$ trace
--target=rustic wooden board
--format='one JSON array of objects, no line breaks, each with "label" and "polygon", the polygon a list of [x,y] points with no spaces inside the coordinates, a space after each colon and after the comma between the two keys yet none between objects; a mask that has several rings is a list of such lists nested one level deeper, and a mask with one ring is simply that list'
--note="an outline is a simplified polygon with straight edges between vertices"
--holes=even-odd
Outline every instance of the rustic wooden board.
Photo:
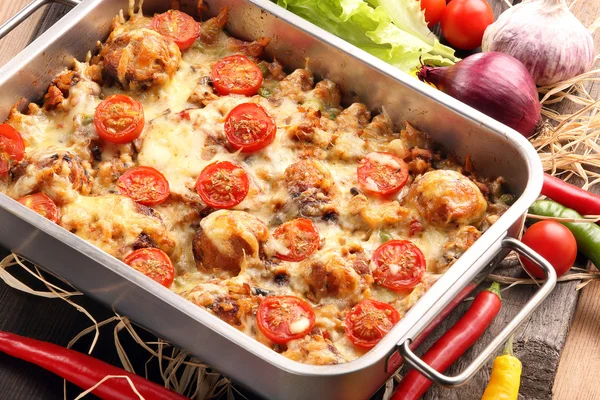
[{"label": "rustic wooden board", "polygon": [[[518,330],[515,336],[515,353],[523,363],[523,375],[520,393],[520,398],[531,400],[562,399],[566,400],[579,399],[600,399],[600,393],[594,375],[600,363],[600,350],[596,344],[600,327],[591,322],[600,315],[600,306],[596,301],[600,294],[600,285],[591,286],[584,290],[584,297],[574,324],[570,344],[566,349],[562,361],[561,356],[577,304],[578,294],[575,289],[577,282],[559,283],[542,306],[535,312],[530,321]],[[535,287],[516,287],[503,292],[503,308],[491,327],[484,335],[447,373],[454,375],[463,370],[469,363],[505,325],[535,291]],[[469,383],[459,389],[448,389],[437,386],[432,387],[423,398],[429,400],[442,399],[463,400],[480,399],[489,378],[490,366],[480,371]],[[588,27],[600,14],[600,1],[580,1],[570,9]],[[470,304],[463,304],[444,323],[424,346],[426,348],[461,316]],[[515,276],[519,274],[519,267],[505,263],[495,272]],[[503,1],[489,1],[497,15],[508,7]],[[600,85],[593,83],[585,86],[596,99],[600,91]],[[555,108],[564,113],[572,111],[572,104]],[[596,49],[600,49],[600,34],[595,34]],[[487,282],[480,286],[479,290],[489,286]],[[557,379],[557,369],[561,373]]]},{"label": "rustic wooden board", "polygon": [[[559,284],[554,291],[526,324],[519,329],[515,336],[515,353],[523,364],[523,375],[520,393],[522,398],[530,400],[544,400],[552,398],[552,388],[561,352],[565,342],[571,318],[574,312],[577,301],[574,282]],[[537,288],[529,286],[510,288],[502,293],[503,307],[491,326],[477,343],[447,372],[451,375],[455,375],[464,369],[470,362],[513,317],[533,294]],[[462,400],[480,399],[489,379],[490,367],[485,367],[474,378],[465,385],[457,389],[448,389],[434,385],[423,398],[429,400],[441,399]],[[471,302],[465,302],[446,320],[424,346],[425,349],[446,330],[467,310]],[[520,266],[515,262],[504,262],[496,272],[517,277],[520,272]],[[490,283],[485,281],[477,290],[489,287]]]},{"label": "rustic wooden board", "polygon": [[[584,290],[560,366],[559,359],[577,302],[575,283],[561,284],[527,324],[518,331],[515,347],[516,353],[523,362],[524,368],[521,397],[534,400],[551,398],[553,383],[557,399],[600,399],[600,390],[595,383],[595,373],[600,365],[600,346],[595,345],[600,329],[597,323],[600,317],[600,303],[595,301],[600,295],[600,284],[590,285]],[[83,328],[89,325],[87,318],[62,301],[37,298],[20,293],[0,283],[0,328],[10,331],[64,345]],[[62,399],[62,384],[60,379],[39,369],[0,354],[0,393],[14,400],[27,399]],[[2,65],[22,48],[30,39],[43,31],[69,9],[65,6],[53,5],[40,12],[0,43],[0,65]],[[455,373],[463,368],[510,319],[532,294],[534,289],[530,287],[511,288],[503,294],[503,310],[486,335],[449,372]],[[487,367],[464,387],[455,390],[433,387],[424,398],[429,399],[458,399],[462,400],[479,399],[487,382],[489,371]],[[600,0],[580,0],[571,10],[586,24],[590,24],[599,14]],[[97,355],[109,362],[118,363],[113,347],[111,333],[105,332],[100,341]],[[30,0],[14,0],[0,7],[0,20],[4,20]],[[109,316],[110,312],[89,299],[78,300],[99,319]],[[469,303],[463,303],[443,326],[448,327],[468,308]],[[497,15],[507,7],[502,0],[489,0]],[[518,266],[507,262],[502,273],[517,273]],[[597,95],[600,90],[600,85],[590,85],[589,90]],[[433,336],[432,340],[440,336],[444,328],[439,328]],[[596,44],[599,49],[599,38],[596,34]],[[135,360],[136,349],[131,345]],[[78,349],[85,351],[84,343]],[[138,352],[140,359],[144,356],[143,352]],[[553,382],[558,368],[558,378]]]}]

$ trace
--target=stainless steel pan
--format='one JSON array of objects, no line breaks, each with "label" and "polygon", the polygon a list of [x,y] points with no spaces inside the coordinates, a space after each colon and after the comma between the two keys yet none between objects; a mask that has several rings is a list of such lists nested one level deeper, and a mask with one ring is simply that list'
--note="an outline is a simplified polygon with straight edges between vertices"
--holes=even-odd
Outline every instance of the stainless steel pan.
[{"label": "stainless steel pan", "polygon": [[[406,119],[462,159],[469,153],[479,173],[485,176],[503,176],[517,200],[501,218],[447,271],[378,345],[363,357],[345,364],[326,366],[304,365],[285,358],[98,249],[0,193],[0,243],[67,280],[75,287],[168,340],[190,351],[223,373],[270,399],[365,399],[375,392],[400,365],[401,358],[438,383],[454,387],[466,382],[551,291],[556,281],[555,273],[547,262],[513,238],[522,225],[524,213],[541,191],[542,165],[532,146],[518,133],[432,88],[414,79],[355,47],[265,0],[208,0],[209,14],[214,15],[223,5],[230,8],[229,33],[245,39],[267,36],[273,39],[267,51],[290,69],[304,66],[306,57],[317,75],[331,79],[340,85],[346,103],[359,99],[374,111],[385,108],[396,124],[401,125]],[[515,250],[535,261],[545,270],[548,279],[518,314],[462,374],[456,377],[447,377],[433,370],[412,353],[408,344],[467,286],[480,281],[510,249]],[[127,0],[83,0],[79,5],[0,70],[0,117],[4,118],[11,105],[22,96],[33,102],[40,99],[54,74],[71,65],[73,57],[82,59],[98,40],[104,40],[108,35],[112,18],[122,9],[127,9]],[[145,12],[163,12],[169,6],[169,1],[145,0]],[[35,4],[46,4],[50,0],[37,0]],[[10,29],[0,27],[0,36]],[[10,22],[13,27],[20,17]]]}]

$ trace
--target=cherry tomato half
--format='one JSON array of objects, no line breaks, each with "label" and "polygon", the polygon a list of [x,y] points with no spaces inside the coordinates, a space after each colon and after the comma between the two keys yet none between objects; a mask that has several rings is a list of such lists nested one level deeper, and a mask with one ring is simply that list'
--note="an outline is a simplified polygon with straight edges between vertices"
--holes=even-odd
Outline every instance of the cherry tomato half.
[{"label": "cherry tomato half", "polygon": [[315,252],[319,248],[320,242],[320,238],[318,230],[314,225],[311,220],[303,218],[296,218],[281,225],[274,231],[273,235],[276,240],[280,240],[288,250],[286,254],[278,253],[275,255],[282,260],[298,262],[307,258]]},{"label": "cherry tomato half", "polygon": [[106,141],[119,144],[122,144],[131,142],[139,137],[144,127],[144,116],[142,104],[126,95],[117,94],[108,97],[99,104],[96,108],[94,118],[94,123],[99,136]]},{"label": "cherry tomato half", "polygon": [[393,240],[385,243],[378,247],[373,254],[372,261],[375,266],[373,276],[376,283],[395,291],[402,292],[412,289],[421,281],[426,269],[426,262],[423,254],[418,247],[408,240]]},{"label": "cherry tomato half", "polygon": [[177,44],[181,51],[190,47],[199,35],[200,28],[199,24],[189,15],[177,10],[170,10],[164,13],[155,15],[151,23],[151,29],[172,40]]},{"label": "cherry tomato half", "polygon": [[38,193],[30,195],[17,199],[17,201],[46,218],[52,222],[57,223],[58,221],[58,210],[56,205],[52,199],[42,193]]},{"label": "cherry tomato half", "polygon": [[[522,242],[531,248],[551,263],[559,277],[565,273],[571,268],[575,261],[577,253],[577,245],[576,240],[570,230],[563,225],[555,221],[548,220],[535,223],[526,230],[522,238]],[[523,257],[520,257],[525,269],[535,277],[541,279],[545,278],[543,271],[537,265]]]},{"label": "cherry tomato half", "polygon": [[291,340],[305,336],[313,327],[315,322],[315,314],[310,305],[305,301],[299,298],[291,296],[271,296],[263,300],[259,306],[257,312],[257,320],[260,331],[271,341],[278,344],[284,344]]},{"label": "cherry tomato half", "polygon": [[425,11],[425,19],[428,24],[428,27],[431,28],[439,22],[446,6],[446,0],[420,0],[421,9]]},{"label": "cherry tomato half", "polygon": [[237,150],[241,149],[244,152],[254,152],[262,149],[272,143],[275,137],[276,131],[276,127],[275,123],[269,114],[261,106],[254,103],[244,103],[237,106],[230,111],[226,118],[224,126],[227,139],[233,148]]},{"label": "cherry tomato half", "polygon": [[441,26],[443,35],[453,47],[465,50],[472,50],[481,46],[483,35],[487,27],[494,22],[494,15],[492,9],[486,0],[453,0],[448,4],[443,12],[441,19]]},{"label": "cherry tomato half", "polygon": [[148,206],[153,206],[163,203],[170,195],[169,183],[162,173],[152,167],[140,166],[125,172],[117,181],[117,185],[121,193],[131,198],[138,203]]},{"label": "cherry tomato half", "polygon": [[241,166],[228,161],[221,161],[210,164],[204,168],[197,180],[196,185],[196,190],[200,197],[208,206],[221,209],[234,207],[242,201],[248,193],[249,189],[249,180],[247,174]]},{"label": "cherry tomato half", "polygon": [[358,177],[358,181],[362,188],[369,192],[386,195],[395,193],[402,189],[408,180],[408,167],[404,161],[390,153],[384,152],[371,152],[359,162],[357,171]]},{"label": "cherry tomato half", "polygon": [[400,319],[400,315],[396,309],[387,303],[370,299],[366,299],[357,304],[350,310],[346,316],[344,325],[346,334],[352,343],[357,346],[362,348],[369,349],[375,346],[393,327]]},{"label": "cherry tomato half", "polygon": [[25,143],[20,134],[11,126],[7,124],[0,124],[0,175],[6,174],[10,169],[14,163],[22,160],[25,153]]},{"label": "cherry tomato half", "polygon": [[123,262],[152,279],[155,281],[168,288],[172,285],[175,276],[174,267],[168,255],[161,250],[156,248],[143,248],[134,251],[127,256],[123,261]]},{"label": "cherry tomato half", "polygon": [[263,77],[262,72],[259,67],[245,56],[241,55],[233,55],[225,57],[217,62],[212,69],[211,76],[212,82],[215,88],[220,95],[235,94],[240,94],[248,96],[256,95],[263,81]]}]

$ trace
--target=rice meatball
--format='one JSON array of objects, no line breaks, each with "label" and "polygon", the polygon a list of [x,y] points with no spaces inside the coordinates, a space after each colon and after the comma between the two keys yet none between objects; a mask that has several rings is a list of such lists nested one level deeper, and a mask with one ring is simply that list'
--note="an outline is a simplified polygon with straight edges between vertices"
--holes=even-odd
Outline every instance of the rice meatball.
[{"label": "rice meatball", "polygon": [[201,283],[186,293],[182,293],[183,297],[197,305],[205,308],[209,310],[218,317],[229,324],[239,329],[243,329],[247,327],[248,322],[252,323],[253,319],[247,318],[254,313],[259,304],[259,298],[252,296],[249,285],[230,281],[226,281],[219,284],[211,283]]},{"label": "rice meatball", "polygon": [[301,339],[291,341],[286,345],[287,349],[281,354],[284,356],[295,361],[307,364],[316,365],[333,365],[342,363],[346,361],[333,342],[321,335],[308,335]]},{"label": "rice meatball", "polygon": [[10,171],[15,182],[8,192],[11,197],[18,198],[36,192],[43,191],[59,204],[69,202],[76,198],[78,194],[87,195],[92,191],[92,182],[87,171],[91,166],[69,150],[51,147],[46,149],[39,150],[27,155],[25,159]]},{"label": "rice meatball", "polygon": [[334,179],[331,174],[322,164],[317,161],[311,160],[301,160],[287,167],[284,173],[284,178],[287,189],[298,209],[298,213],[302,216],[307,217],[318,217],[333,218],[338,213],[335,205],[333,201],[337,194],[337,190]]},{"label": "rice meatball", "polygon": [[259,261],[259,257],[262,253],[264,244],[267,240],[269,235],[267,227],[260,219],[248,213],[241,211],[221,210],[210,214],[201,221],[200,226],[193,240],[193,252],[198,270],[206,272],[217,271],[226,271],[237,275],[240,271],[244,262]]},{"label": "rice meatball", "polygon": [[426,173],[414,180],[407,196],[407,202],[415,206],[422,218],[434,226],[443,228],[461,225],[476,225],[484,218],[487,207],[487,203],[479,188],[470,180],[460,173],[452,170],[434,170]]},{"label": "rice meatball", "polygon": [[121,83],[127,89],[141,89],[164,84],[174,75],[178,68],[181,60],[181,54],[177,44],[152,30],[146,29],[136,29],[121,34],[117,36],[103,48],[101,55],[103,59],[106,72]]},{"label": "rice meatball", "polygon": [[308,296],[312,301],[319,302],[322,298],[331,297],[339,299],[357,299],[363,290],[361,277],[355,268],[354,257],[344,257],[335,251],[331,251],[306,260],[300,264],[300,268],[304,273],[305,281],[309,290]]}]

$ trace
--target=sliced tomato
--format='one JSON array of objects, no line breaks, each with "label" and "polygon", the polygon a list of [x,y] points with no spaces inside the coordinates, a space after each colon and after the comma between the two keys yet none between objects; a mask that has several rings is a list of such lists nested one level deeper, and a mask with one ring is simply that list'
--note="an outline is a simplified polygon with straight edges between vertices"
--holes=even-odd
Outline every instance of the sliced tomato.
[{"label": "sliced tomato", "polygon": [[371,152],[359,162],[357,173],[359,183],[363,189],[369,192],[385,195],[396,193],[404,187],[408,179],[408,167],[404,161],[398,157],[390,153],[384,152]]},{"label": "sliced tomato", "polygon": [[25,143],[20,134],[11,126],[7,124],[0,124],[0,175],[6,174],[10,169],[14,163],[22,160],[25,153]]},{"label": "sliced tomato", "polygon": [[400,319],[400,315],[396,309],[387,303],[374,300],[366,299],[357,304],[350,310],[346,316],[344,325],[345,331],[347,336],[354,345],[362,348],[369,349],[375,346],[393,327]]},{"label": "sliced tomato", "polygon": [[46,218],[52,222],[57,223],[58,221],[58,210],[56,205],[52,199],[42,193],[35,193],[37,194],[30,195],[17,199],[18,202],[24,205],[39,214]]},{"label": "sliced tomato", "polygon": [[276,126],[274,121],[270,115],[260,105],[253,103],[245,103],[237,106],[230,111],[226,118],[224,126],[227,139],[233,148],[245,152],[254,152],[264,148],[273,142],[276,134]]},{"label": "sliced tomato", "polygon": [[169,197],[170,193],[169,184],[167,180],[161,172],[153,168],[144,166],[140,166],[127,171],[118,179],[117,184],[121,193],[131,198],[138,203],[148,206],[153,206],[163,203]]},{"label": "sliced tomato", "polygon": [[257,312],[257,318],[258,326],[262,333],[271,341],[278,344],[283,344],[295,339],[303,337],[312,330],[315,322],[315,314],[310,305],[305,301],[299,298],[291,296],[271,296],[263,300],[259,306]]},{"label": "sliced tomato", "polygon": [[109,142],[120,144],[131,142],[139,137],[144,127],[144,116],[142,104],[126,95],[117,94],[108,97],[99,104],[96,108],[94,118],[94,122],[98,135],[103,139]]},{"label": "sliced tomato", "polygon": [[235,94],[240,94],[248,96],[255,95],[263,82],[263,74],[259,67],[245,56],[241,55],[231,55],[220,60],[212,67],[211,78],[212,82],[215,88],[220,95]]},{"label": "sliced tomato", "polygon": [[243,168],[239,165],[228,161],[221,161],[210,164],[204,168],[197,180],[196,185],[196,190],[204,202],[211,207],[222,209],[234,207],[242,201],[248,193],[249,189],[249,180],[247,175]]},{"label": "sliced tomato", "polygon": [[276,256],[281,259],[288,261],[292,261],[296,262],[304,260],[314,253],[319,248],[320,242],[320,236],[318,231],[310,219],[298,218],[287,222],[281,225],[274,231],[273,235],[275,239],[282,242],[283,246],[287,249],[286,253],[277,252]]},{"label": "sliced tomato", "polygon": [[155,15],[151,23],[151,29],[172,40],[177,44],[181,51],[190,47],[199,35],[200,29],[199,23],[198,23],[189,15],[183,12],[176,10],[170,10],[164,13]]},{"label": "sliced tomato", "polygon": [[157,282],[168,288],[172,285],[175,276],[174,267],[168,255],[161,250],[156,248],[144,248],[133,251],[123,260],[123,262]]},{"label": "sliced tomato", "polygon": [[372,261],[374,265],[373,276],[376,283],[395,291],[402,292],[412,289],[421,281],[426,269],[426,262],[423,254],[418,247],[408,240],[392,240],[378,247],[373,254]]}]

